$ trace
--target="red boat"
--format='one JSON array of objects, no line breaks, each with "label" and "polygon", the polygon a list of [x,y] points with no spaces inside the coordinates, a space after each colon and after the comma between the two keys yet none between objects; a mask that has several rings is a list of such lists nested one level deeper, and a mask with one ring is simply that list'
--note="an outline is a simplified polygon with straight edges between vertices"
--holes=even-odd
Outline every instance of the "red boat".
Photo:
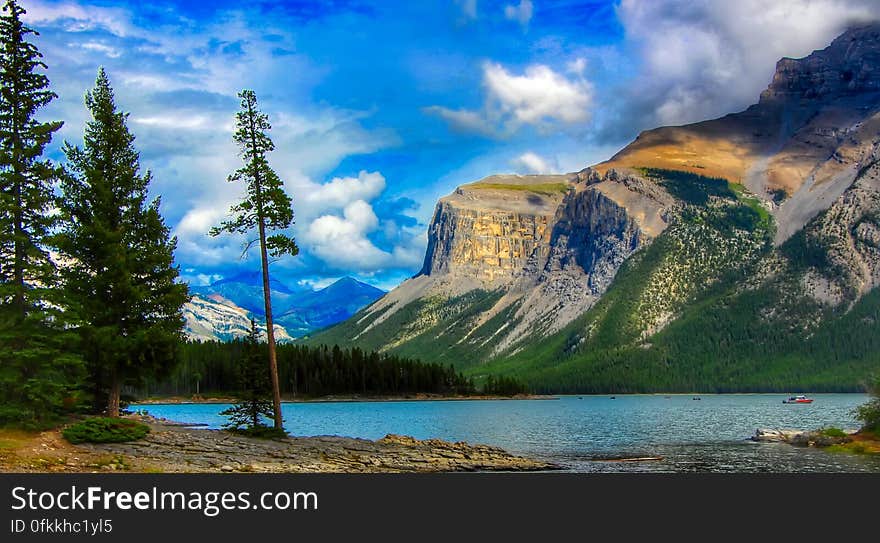
[{"label": "red boat", "polygon": [[808,404],[813,402],[813,399],[807,397],[803,395],[795,396],[790,397],[786,400],[783,400],[783,403],[788,404],[801,404],[803,403]]}]

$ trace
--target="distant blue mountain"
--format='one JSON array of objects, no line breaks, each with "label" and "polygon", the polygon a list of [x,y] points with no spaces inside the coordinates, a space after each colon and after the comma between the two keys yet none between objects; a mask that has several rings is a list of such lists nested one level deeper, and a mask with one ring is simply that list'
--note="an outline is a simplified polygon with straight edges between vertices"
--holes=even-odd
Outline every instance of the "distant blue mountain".
[{"label": "distant blue mountain", "polygon": [[[347,319],[355,313],[384,295],[385,291],[349,277],[345,277],[324,288],[315,290],[304,287],[291,288],[277,280],[270,282],[275,323],[285,328],[290,336],[299,337],[306,335],[315,330],[329,326]],[[192,293],[204,299],[214,299],[219,296],[252,314],[258,320],[265,319],[261,272],[247,272],[217,281],[209,286],[195,286],[190,288]]]},{"label": "distant blue mountain", "polygon": [[384,295],[385,291],[349,277],[345,277],[322,289],[296,295],[291,297],[291,305],[285,310],[276,312],[278,322],[283,324],[291,334],[298,337],[314,330],[326,327],[348,319],[362,308],[372,303]]}]

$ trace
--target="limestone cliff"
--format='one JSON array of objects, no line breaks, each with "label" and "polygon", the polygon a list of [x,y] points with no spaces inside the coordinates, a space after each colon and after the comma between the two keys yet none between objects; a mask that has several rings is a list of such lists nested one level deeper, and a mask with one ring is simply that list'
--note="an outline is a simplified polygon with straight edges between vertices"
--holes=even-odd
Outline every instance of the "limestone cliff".
[{"label": "limestone cliff", "polygon": [[[517,344],[536,334],[544,337],[564,327],[598,300],[611,283],[619,266],[627,257],[665,229],[667,209],[673,205],[673,199],[658,187],[637,177],[608,171],[603,177],[588,168],[580,173],[553,176],[493,176],[459,188],[438,202],[428,233],[429,242],[422,271],[368,308],[354,321],[363,325],[357,336],[368,333],[414,302],[428,300],[432,303],[419,311],[405,331],[397,333],[389,345],[399,345],[427,332],[443,318],[437,315],[446,302],[475,292],[492,293],[492,301],[459,321],[461,343],[482,341],[492,355],[517,349]],[[502,329],[492,329],[488,339],[478,332],[503,315]],[[471,295],[471,303],[484,301]]]}]

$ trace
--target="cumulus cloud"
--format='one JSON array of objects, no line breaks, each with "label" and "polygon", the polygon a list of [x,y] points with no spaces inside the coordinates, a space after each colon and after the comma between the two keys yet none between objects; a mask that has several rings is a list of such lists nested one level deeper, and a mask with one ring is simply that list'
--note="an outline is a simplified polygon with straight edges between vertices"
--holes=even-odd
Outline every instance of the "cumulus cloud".
[{"label": "cumulus cloud", "polygon": [[382,203],[383,219],[378,216],[371,202],[378,199],[386,186],[385,177],[379,172],[360,171],[357,177],[337,177],[326,183],[312,185],[312,190],[305,193],[303,212],[309,217],[302,222],[306,225],[301,234],[301,240],[306,249],[332,270],[351,271],[367,274],[390,269],[408,268],[421,262],[425,245],[423,227],[403,212],[412,205],[411,201]]},{"label": "cumulus cloud", "polygon": [[524,27],[527,26],[533,15],[533,4],[531,0],[520,0],[519,4],[515,5],[506,5],[504,8],[504,14],[507,19],[515,21]]},{"label": "cumulus cloud", "polygon": [[618,16],[625,29],[627,41],[644,66],[636,81],[625,84],[631,91],[620,94],[623,125],[640,124],[642,129],[658,124],[681,124],[718,116],[743,108],[756,100],[760,92],[770,81],[776,61],[783,56],[800,57],[824,47],[851,24],[878,19],[877,0],[740,0],[736,2],[694,2],[690,0],[622,0],[617,10]]},{"label": "cumulus cloud", "polygon": [[483,67],[483,86],[486,94],[484,108],[480,111],[463,109],[453,110],[438,105],[425,108],[426,112],[436,114],[448,121],[453,128],[489,136],[504,133],[512,133],[524,125],[532,125],[543,129],[556,125],[581,125],[590,120],[593,101],[593,85],[581,75],[585,64],[580,67],[582,71],[569,78],[542,64],[529,65],[521,75],[513,73],[498,63],[484,62]]},{"label": "cumulus cloud", "polygon": [[299,201],[304,204],[313,212],[319,213],[331,208],[347,208],[351,203],[371,201],[379,196],[384,190],[386,186],[386,180],[380,172],[374,172],[360,171],[357,177],[335,177],[331,181],[322,184],[312,183],[308,189],[303,191],[304,196]]},{"label": "cumulus cloud", "polygon": [[342,216],[334,215],[324,215],[314,220],[303,235],[303,241],[308,245],[311,252],[332,266],[353,269],[376,269],[387,265],[392,255],[376,247],[366,236],[378,228],[379,221],[370,204],[362,200],[357,200],[345,206]]},{"label": "cumulus cloud", "polygon": [[540,156],[533,152],[529,151],[515,158],[511,162],[517,173],[532,174],[544,174],[553,173],[559,171],[558,165]]},{"label": "cumulus cloud", "polygon": [[504,115],[510,115],[516,122],[528,124],[538,124],[550,121],[558,121],[568,124],[585,122],[589,119],[592,102],[592,86],[582,78],[568,79],[545,65],[534,65],[527,67],[523,75],[514,75],[498,63],[486,63],[484,67],[484,84],[487,90],[490,102]]}]

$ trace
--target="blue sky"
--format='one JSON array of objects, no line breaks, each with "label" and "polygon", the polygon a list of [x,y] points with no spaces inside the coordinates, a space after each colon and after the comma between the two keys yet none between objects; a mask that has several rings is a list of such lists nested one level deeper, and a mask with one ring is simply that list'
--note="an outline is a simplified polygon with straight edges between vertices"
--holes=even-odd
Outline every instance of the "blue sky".
[{"label": "blue sky", "polygon": [[80,142],[86,115],[82,96],[92,86],[98,66],[105,66],[135,134],[143,168],[153,171],[152,194],[162,197],[162,212],[180,242],[176,256],[185,279],[197,285],[255,268],[257,254],[240,259],[244,238],[206,236],[241,193],[224,179],[240,164],[230,137],[239,89],[252,88],[271,121],[276,150],[269,158],[293,198],[300,255],[272,264],[281,282],[319,287],[346,274],[387,289],[419,271],[426,243],[425,234],[436,200],[459,185],[496,173],[547,173],[575,171],[607,158],[643,130],[663,124],[680,124],[723,115],[751,104],[769,81],[776,61],[783,56],[799,57],[825,45],[849,25],[877,17],[877,0],[743,0],[739,2],[675,0],[566,1],[512,0],[265,2],[132,2],[23,0],[58,97],[41,115],[66,121],[50,152],[58,161],[61,141]]}]

